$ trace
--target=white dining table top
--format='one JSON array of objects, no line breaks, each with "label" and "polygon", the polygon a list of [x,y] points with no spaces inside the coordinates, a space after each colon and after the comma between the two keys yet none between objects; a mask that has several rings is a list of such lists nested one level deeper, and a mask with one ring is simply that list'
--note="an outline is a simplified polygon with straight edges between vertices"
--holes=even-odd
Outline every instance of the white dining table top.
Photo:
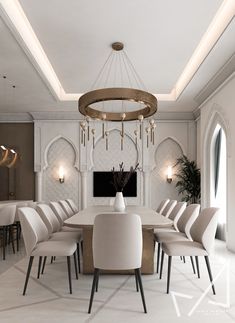
[{"label": "white dining table top", "polygon": [[[81,211],[69,218],[69,219],[65,220],[64,225],[71,227],[77,227],[82,228],[89,227],[93,226],[96,215],[103,213],[114,213],[113,206],[105,206],[99,205],[97,206],[91,206]],[[138,214],[141,218],[143,228],[154,228],[164,226],[172,226],[173,221],[159,214],[155,211],[153,209],[142,206],[136,206],[127,206],[125,212],[126,213],[133,213]]]}]

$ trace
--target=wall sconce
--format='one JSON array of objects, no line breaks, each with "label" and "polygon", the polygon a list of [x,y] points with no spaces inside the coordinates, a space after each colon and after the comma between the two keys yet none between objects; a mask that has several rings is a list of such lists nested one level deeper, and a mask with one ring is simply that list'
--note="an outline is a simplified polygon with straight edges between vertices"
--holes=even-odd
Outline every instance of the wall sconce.
[{"label": "wall sconce", "polygon": [[172,166],[168,166],[167,171],[167,182],[170,183],[172,182]]},{"label": "wall sconce", "polygon": [[59,168],[59,181],[60,183],[64,183],[64,169],[61,165]]}]

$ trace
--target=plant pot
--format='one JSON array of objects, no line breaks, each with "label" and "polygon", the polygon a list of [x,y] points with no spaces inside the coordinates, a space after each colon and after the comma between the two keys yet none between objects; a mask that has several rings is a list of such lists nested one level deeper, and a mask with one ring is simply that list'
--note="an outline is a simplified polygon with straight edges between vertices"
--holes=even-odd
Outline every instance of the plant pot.
[{"label": "plant pot", "polygon": [[123,196],[123,193],[121,192],[117,192],[116,195],[114,203],[114,211],[118,212],[122,212],[125,211],[125,204]]}]

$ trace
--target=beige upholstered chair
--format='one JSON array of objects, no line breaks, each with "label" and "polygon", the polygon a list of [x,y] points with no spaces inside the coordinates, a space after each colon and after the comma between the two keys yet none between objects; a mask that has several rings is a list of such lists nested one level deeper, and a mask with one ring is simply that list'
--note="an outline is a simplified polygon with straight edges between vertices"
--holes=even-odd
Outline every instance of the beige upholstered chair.
[{"label": "beige upholstered chair", "polygon": [[[195,256],[196,258],[197,269],[199,274],[198,256],[204,256],[206,263],[210,280],[211,281],[213,294],[215,294],[215,290],[209,261],[209,255],[212,249],[215,237],[216,232],[219,209],[211,207],[203,210],[192,225],[190,232],[192,240],[164,242],[162,244],[163,258],[166,253],[168,256],[168,265],[167,288],[167,293],[169,293],[170,280],[172,257],[175,256]],[[161,266],[161,273],[163,266],[163,260]]]},{"label": "beige upholstered chair", "polygon": [[93,245],[94,275],[88,312],[90,314],[92,306],[95,289],[98,290],[99,271],[103,269],[112,270],[122,270],[133,269],[135,272],[136,282],[136,286],[140,288],[144,310],[145,314],[147,312],[145,302],[140,270],[142,259],[142,229],[141,220],[139,216],[135,214],[117,213],[113,213],[109,214],[103,214],[97,215],[94,222],[93,235]]},{"label": "beige upholstered chair", "polygon": [[167,204],[168,204],[170,200],[169,199],[165,199],[161,201],[156,211],[157,213],[162,214],[162,212],[165,208]]},{"label": "beige upholstered chair", "polygon": [[65,200],[60,200],[59,202],[66,214],[68,218],[74,215],[74,213],[72,209],[69,205]]},{"label": "beige upholstered chair", "polygon": [[73,211],[74,214],[78,213],[79,211],[76,205],[72,199],[66,199],[66,201],[69,205]]},{"label": "beige upholstered chair", "polygon": [[[157,229],[155,229],[154,232],[155,242],[158,241],[157,237],[159,233],[164,232],[176,232],[177,230],[177,223],[179,219],[183,213],[187,205],[186,202],[178,202],[171,212],[169,216],[169,220],[170,218],[173,222],[173,226],[172,227],[166,226],[168,227],[164,227]],[[160,243],[158,243],[157,260],[157,274],[159,270],[160,246]]]},{"label": "beige upholstered chair", "polygon": [[53,211],[57,217],[61,225],[62,227],[64,222],[68,217],[67,214],[65,212],[62,207],[59,203],[60,202],[50,202],[50,204],[49,204]]},{"label": "beige upholstered chair", "polygon": [[[200,209],[200,205],[198,204],[192,204],[188,206],[187,206],[177,222],[177,227],[178,231],[174,231],[174,230],[166,232],[160,230],[155,232],[155,240],[158,244],[158,248],[157,267],[157,274],[159,270],[160,250],[161,244],[162,242],[187,240],[190,236],[190,230],[192,225],[198,216],[199,214]],[[194,266],[192,257],[191,260],[194,272],[195,272]],[[160,273],[160,280],[162,276]]]},{"label": "beige upholstered chair", "polygon": [[[30,257],[28,266],[24,288],[23,295],[25,295],[30,274],[33,262],[35,256],[39,256],[39,264],[42,260],[42,257],[47,256],[67,256],[67,260],[69,283],[69,287],[70,295],[72,292],[71,267],[70,262],[70,256],[74,255],[77,249],[77,245],[75,241],[71,240],[49,240],[49,234],[46,226],[35,209],[27,207],[19,208],[19,215],[27,256]],[[76,261],[75,263],[75,272],[76,270]],[[40,265],[39,268],[40,271]]]},{"label": "beige upholstered chair", "polygon": [[7,231],[9,230],[10,237],[12,245],[13,252],[15,253],[15,249],[14,245],[13,234],[12,225],[14,224],[16,211],[16,206],[14,205],[7,205],[0,208],[0,228],[2,232],[2,238],[3,256],[3,260],[7,259],[6,258],[6,253],[5,249],[7,238]]},{"label": "beige upholstered chair", "polygon": [[16,228],[16,239],[17,251],[19,251],[19,247],[20,243],[18,242],[20,242],[21,230],[19,218],[19,211],[18,211],[20,207],[24,207],[28,206],[28,203],[30,202],[18,202],[16,205],[16,210],[15,221],[14,225]]},{"label": "beige upholstered chair", "polygon": [[[76,242],[77,244],[77,252],[78,258],[79,272],[81,271],[80,261],[79,242],[80,244],[82,240],[82,236],[81,232],[77,231],[61,231],[62,226],[61,226],[59,221],[56,216],[52,210],[49,205],[43,204],[39,204],[36,209],[47,228],[50,236],[50,240],[72,240]],[[42,270],[42,274],[43,274],[45,266],[46,261],[45,257],[44,260]]]},{"label": "beige upholstered chair", "polygon": [[170,214],[175,206],[176,206],[177,202],[176,200],[170,200],[167,204],[165,208],[163,210],[161,214],[166,217],[169,217]]}]

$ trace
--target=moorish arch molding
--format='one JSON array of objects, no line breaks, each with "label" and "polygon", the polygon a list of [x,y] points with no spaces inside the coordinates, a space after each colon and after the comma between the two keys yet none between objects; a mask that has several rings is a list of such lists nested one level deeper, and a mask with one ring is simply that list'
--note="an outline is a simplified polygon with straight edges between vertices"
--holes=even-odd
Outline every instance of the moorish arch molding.
[{"label": "moorish arch molding", "polygon": [[156,157],[159,147],[164,144],[167,140],[171,140],[172,141],[178,146],[179,146],[179,147],[184,155],[186,155],[186,151],[185,148],[182,143],[178,142],[180,141],[174,137],[170,136],[169,136],[165,138],[157,145],[154,155],[154,164],[152,170],[153,171],[156,167],[157,164]]},{"label": "moorish arch molding", "polygon": [[[202,135],[202,153],[203,151],[202,160],[202,178],[201,182],[202,190],[201,202],[203,207],[207,207],[210,206],[211,192],[211,180],[212,182],[211,173],[211,144],[215,129],[218,124],[221,126],[225,133],[226,139],[227,162],[228,164],[228,159],[231,155],[231,133],[228,120],[226,117],[222,107],[217,104],[213,104],[211,107],[209,119]],[[227,180],[227,186],[228,184],[228,178]],[[207,174],[207,176],[204,175]]]},{"label": "moorish arch molding", "polygon": [[[137,154],[137,158],[136,163],[140,163],[141,157],[141,148],[139,144],[139,142],[137,142],[137,148],[136,145],[135,140],[131,134],[127,131],[125,129],[125,133],[124,137],[127,137],[132,142],[134,147],[135,147]],[[90,170],[94,169],[95,165],[94,158],[95,149],[98,144],[101,140],[104,140],[104,147],[105,145],[105,139],[103,139],[102,135],[100,135],[95,142],[95,148],[91,147],[90,150],[89,154],[90,156]],[[109,129],[109,137],[110,137],[112,133],[120,133],[120,130],[116,128],[111,128],[113,129]],[[125,141],[124,144],[125,146]]]},{"label": "moorish arch molding", "polygon": [[226,145],[227,151],[227,156],[230,157],[231,153],[231,133],[229,124],[229,120],[227,119],[224,111],[222,107],[223,106],[221,106],[217,104],[213,104],[210,111],[213,111],[210,113],[210,117],[207,123],[208,126],[204,128],[204,134],[203,132],[202,138],[204,138],[203,145],[203,149],[204,155],[206,152],[206,148],[210,142],[212,137],[213,136],[216,125],[219,124],[223,129],[225,133],[226,137],[226,141],[227,147]]},{"label": "moorish arch molding", "polygon": [[75,161],[73,167],[77,169],[78,172],[79,170],[79,164],[78,151],[76,147],[73,142],[64,136],[63,135],[59,135],[55,137],[47,144],[47,145],[44,152],[44,162],[43,171],[44,171],[49,167],[48,160],[48,153],[50,149],[51,146],[57,141],[61,139],[63,139],[69,143],[72,147],[74,151],[75,155]]}]

